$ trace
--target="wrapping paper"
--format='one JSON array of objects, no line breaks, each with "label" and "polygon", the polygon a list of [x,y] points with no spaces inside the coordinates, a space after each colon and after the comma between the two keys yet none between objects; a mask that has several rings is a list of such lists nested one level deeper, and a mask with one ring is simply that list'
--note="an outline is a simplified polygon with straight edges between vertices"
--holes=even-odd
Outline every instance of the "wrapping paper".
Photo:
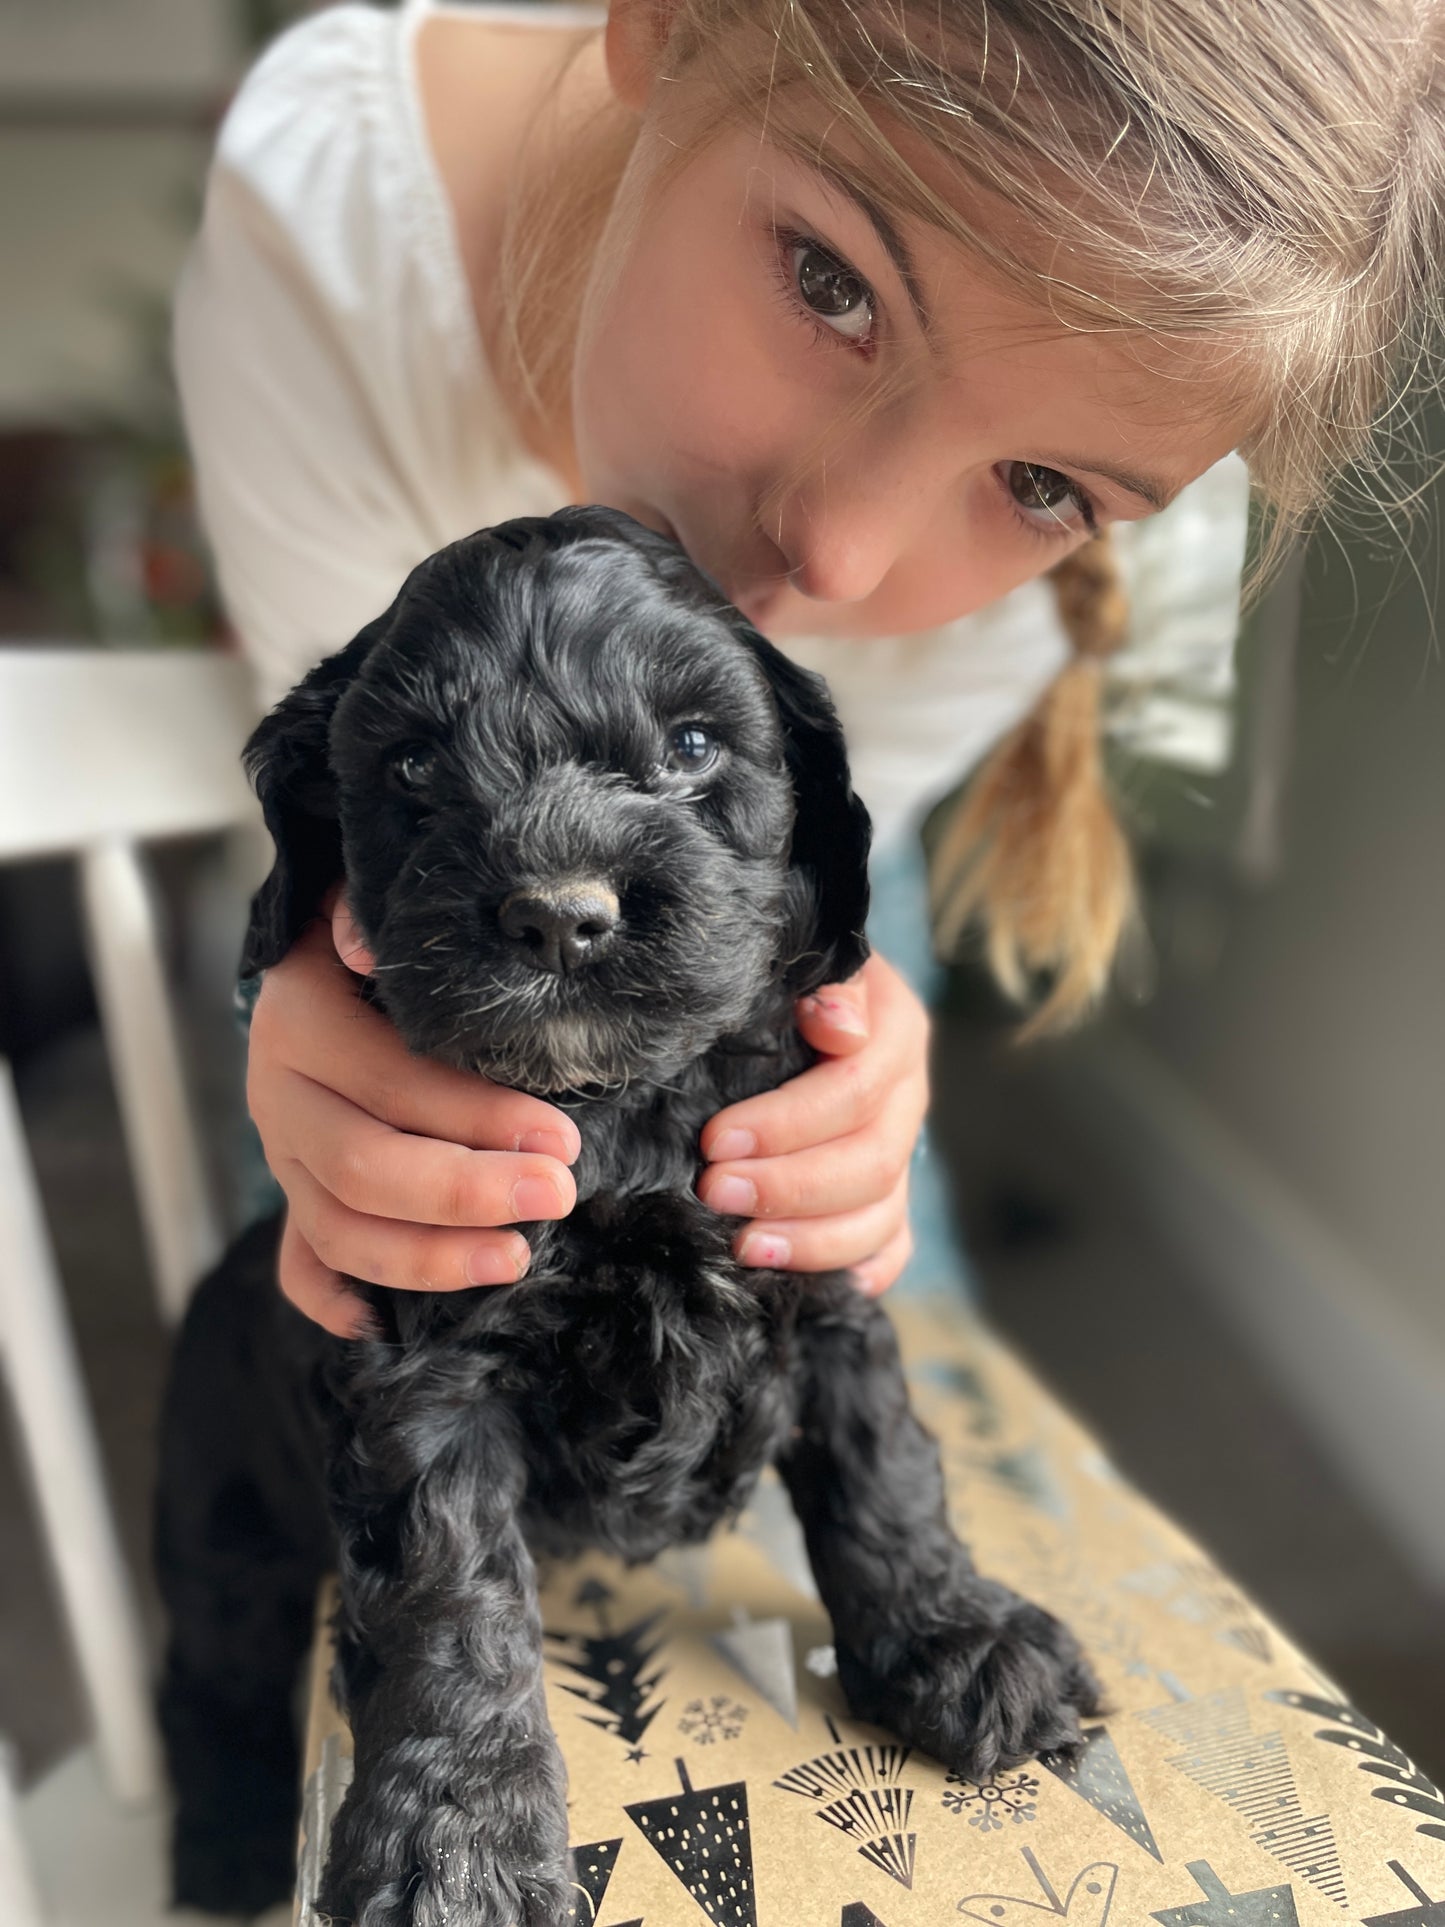
[{"label": "wrapping paper", "polygon": [[[881,1730],[852,1721],[833,1674],[831,1634],[783,1488],[770,1473],[735,1530],[632,1571],[598,1556],[552,1569],[543,1586],[549,1711],[568,1764],[578,1927],[908,1927],[961,1919],[1002,1927],[1145,1927],[1445,1926],[1445,1796],[1198,1548],[1118,1475],[1093,1439],[986,1328],[957,1306],[902,1304],[895,1315],[919,1414],[941,1440],[955,1525],[982,1567],[1070,1621],[1105,1683],[1106,1712],[1086,1724],[1086,1747],[1071,1767],[1025,1764],[987,1784],[967,1783]],[[327,1828],[350,1776],[349,1736],[327,1692],[329,1653],[322,1603],[309,1725],[297,1903],[298,1927],[311,1927]]]}]

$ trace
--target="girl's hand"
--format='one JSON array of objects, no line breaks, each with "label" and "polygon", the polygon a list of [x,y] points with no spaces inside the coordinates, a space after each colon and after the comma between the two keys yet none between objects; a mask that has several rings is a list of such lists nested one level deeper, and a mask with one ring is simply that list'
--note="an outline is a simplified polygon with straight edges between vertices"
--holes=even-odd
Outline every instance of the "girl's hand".
[{"label": "girl's hand", "polygon": [[717,1113],[702,1130],[702,1149],[711,1166],[699,1180],[698,1194],[716,1210],[753,1219],[739,1233],[733,1248],[742,1263],[808,1272],[849,1268],[863,1291],[877,1295],[896,1281],[913,1248],[907,1221],[908,1167],[928,1103],[928,1018],[924,1006],[895,969],[876,953],[849,983],[825,987],[797,1005],[799,1028],[824,1060],[778,1088]]},{"label": "girl's hand", "polygon": [[359,998],[356,971],[368,972],[372,964],[338,895],[325,914],[310,925],[281,963],[266,971],[251,1024],[247,1095],[268,1162],[289,1201],[279,1265],[281,1289],[297,1308],[338,1337],[365,1335],[368,1310],[343,1281],[342,1273],[394,1288],[443,1291],[515,1281],[526,1269],[531,1253],[514,1223],[567,1216],[577,1195],[568,1166],[581,1151],[577,1127],[560,1109],[410,1053],[389,1020]]}]

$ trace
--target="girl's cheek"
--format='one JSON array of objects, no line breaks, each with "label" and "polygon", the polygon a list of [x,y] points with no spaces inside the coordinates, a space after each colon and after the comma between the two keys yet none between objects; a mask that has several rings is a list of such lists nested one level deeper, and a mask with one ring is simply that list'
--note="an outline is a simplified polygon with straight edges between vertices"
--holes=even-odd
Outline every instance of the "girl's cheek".
[{"label": "girl's cheek", "polygon": [[[806,398],[759,337],[758,307],[734,275],[707,273],[692,244],[679,236],[677,255],[669,254],[670,233],[665,229],[651,238],[645,256],[630,260],[617,281],[606,313],[597,317],[583,343],[574,398],[579,454],[589,478],[627,479],[639,492],[682,477],[699,484],[736,482],[780,452],[785,456],[808,426],[793,419]],[[746,259],[742,244],[736,246],[737,261]]]}]

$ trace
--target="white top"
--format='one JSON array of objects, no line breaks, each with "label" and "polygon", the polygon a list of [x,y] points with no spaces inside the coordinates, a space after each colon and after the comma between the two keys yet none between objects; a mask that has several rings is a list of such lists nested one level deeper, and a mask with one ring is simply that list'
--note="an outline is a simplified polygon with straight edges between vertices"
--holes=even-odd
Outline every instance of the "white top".
[{"label": "white top", "polygon": [[[388,605],[408,570],[435,549],[484,525],[565,505],[567,485],[523,445],[483,353],[448,200],[427,141],[413,57],[415,31],[433,0],[411,0],[398,11],[341,3],[306,17],[275,40],[245,79],[223,123],[208,183],[203,224],[183,270],[175,307],[174,357],[204,518],[225,601],[268,704]],[[945,792],[1029,709],[1069,654],[1048,586],[1034,580],[983,611],[926,632],[873,642],[787,638],[786,653],[827,676],[849,738],[856,785],[884,843]],[[1247,496],[1245,464],[1233,455],[1191,485],[1159,516],[1115,530],[1133,605],[1132,643],[1111,672],[1133,695],[1113,727],[1139,751],[1205,769],[1226,761]],[[533,24],[603,24],[605,8],[559,5],[461,8]]]}]

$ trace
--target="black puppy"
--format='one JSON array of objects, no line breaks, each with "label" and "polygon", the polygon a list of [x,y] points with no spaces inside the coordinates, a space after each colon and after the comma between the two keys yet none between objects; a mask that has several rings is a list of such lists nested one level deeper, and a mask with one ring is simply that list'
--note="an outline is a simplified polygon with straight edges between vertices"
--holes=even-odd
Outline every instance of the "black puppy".
[{"label": "black puppy", "polygon": [[581,1128],[576,1207],[564,1221],[527,1226],[532,1266],[517,1286],[433,1295],[366,1290],[383,1336],[339,1342],[290,1312],[273,1287],[276,1225],[254,1230],[200,1289],[183,1332],[166,1420],[159,1556],[174,1625],[163,1707],[179,1799],[176,1899],[217,1907],[266,1902],[288,1876],[296,1760],[288,1705],[318,1579],[334,1553],[340,1574],[337,1683],[355,1734],[356,1776],[333,1830],[322,1910],[365,1926],[559,1927],[570,1903],[564,1768],[546,1716],[533,1558],[600,1547],[633,1562],[705,1536],[743,1507],[768,1461],[778,1465],[804,1529],[850,1707],[973,1778],[1075,1741],[1098,1689],[1070,1633],[1047,1613],[977,1573],[948,1525],[936,1446],[913,1418],[888,1317],[839,1274],[811,1278],[741,1268],[729,1253],[734,1228],[695,1197],[700,1126],[717,1110],[799,1073],[811,1058],[792,1020],[795,998],[863,963],[868,827],[824,686],[768,645],[675,546],[619,513],[594,507],[510,522],[453,545],[415,570],[390,610],[303,682],[257,729],[246,755],[276,846],[275,868],[256,898],[244,969],[277,961],[339,876],[378,967],[366,984],[412,1048],[563,1104]]}]

